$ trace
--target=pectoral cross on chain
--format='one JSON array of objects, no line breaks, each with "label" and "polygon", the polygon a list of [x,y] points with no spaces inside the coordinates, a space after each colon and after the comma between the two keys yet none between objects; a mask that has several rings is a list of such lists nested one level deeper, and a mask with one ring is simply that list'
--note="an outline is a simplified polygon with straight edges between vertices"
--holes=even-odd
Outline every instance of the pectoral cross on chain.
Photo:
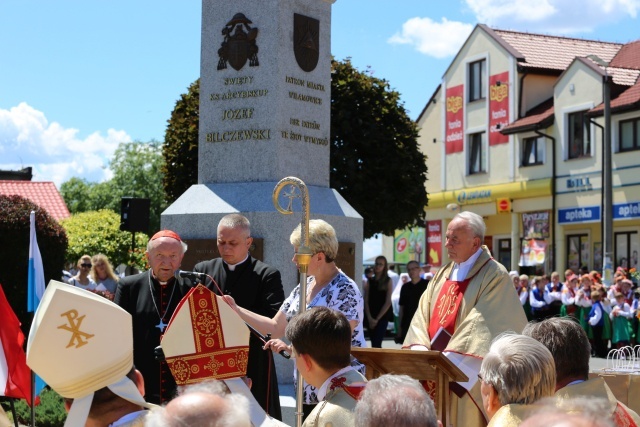
[{"label": "pectoral cross on chain", "polygon": [[162,333],[167,325],[163,321],[163,319],[160,319],[160,321],[155,327],[159,329],[161,333]]}]

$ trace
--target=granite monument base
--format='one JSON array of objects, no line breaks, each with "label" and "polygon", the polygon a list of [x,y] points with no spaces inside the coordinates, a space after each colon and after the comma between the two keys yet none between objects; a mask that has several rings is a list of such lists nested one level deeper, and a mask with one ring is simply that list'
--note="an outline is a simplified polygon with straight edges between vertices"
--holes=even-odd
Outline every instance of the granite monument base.
[{"label": "granite monument base", "polygon": [[[284,215],[276,211],[272,201],[272,194],[277,182],[250,182],[242,183],[200,184],[192,186],[161,214],[161,228],[175,231],[184,239],[215,239],[218,221],[224,216],[231,213],[239,213],[247,217],[251,223],[252,236],[263,239],[263,261],[280,270],[286,298],[297,284],[298,276],[297,269],[292,261],[294,250],[288,239],[293,230],[302,220],[301,204],[299,199],[293,199],[293,215]],[[362,263],[356,260],[362,260],[362,217],[334,190],[326,187],[308,186],[312,219],[323,219],[334,227],[339,241],[356,243],[353,255],[355,269],[354,280],[360,286],[362,271]],[[292,382],[292,362],[275,355],[279,382]],[[286,206],[285,201],[280,204]]]}]

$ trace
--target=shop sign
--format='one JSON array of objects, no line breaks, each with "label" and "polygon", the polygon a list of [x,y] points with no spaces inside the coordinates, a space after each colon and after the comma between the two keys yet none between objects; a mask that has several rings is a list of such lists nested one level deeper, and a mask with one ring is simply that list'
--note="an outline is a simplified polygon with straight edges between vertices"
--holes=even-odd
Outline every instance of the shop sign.
[{"label": "shop sign", "polygon": [[540,265],[544,264],[546,257],[545,253],[546,251],[547,243],[544,241],[532,239],[530,240],[523,240],[521,249],[521,253],[519,262],[519,266],[533,266]]},{"label": "shop sign", "polygon": [[541,212],[522,213],[522,222],[524,237],[524,239],[545,239],[549,237],[549,211],[539,211]]},{"label": "shop sign", "polygon": [[413,260],[423,263],[424,261],[424,251],[425,229],[421,227],[413,227],[413,228],[402,230],[398,230],[395,232],[394,245],[394,262],[405,264],[410,261]]},{"label": "shop sign", "polygon": [[481,190],[465,191],[460,191],[457,195],[457,200],[459,204],[472,203],[476,202],[477,203],[483,201],[490,201],[491,199],[492,193],[491,189],[485,189]]},{"label": "shop sign", "polygon": [[464,85],[459,85],[454,87],[450,87],[446,89],[446,101],[445,124],[446,128],[445,135],[445,150],[446,154],[451,154],[463,151],[464,139],[464,124],[463,105]]},{"label": "shop sign", "polygon": [[434,220],[432,221],[427,221],[427,262],[434,267],[440,267],[442,264],[442,220]]},{"label": "shop sign", "polygon": [[586,207],[566,208],[558,210],[558,223],[563,224],[580,223],[601,221],[601,210],[600,206],[588,206]]},{"label": "shop sign", "polygon": [[571,178],[567,179],[566,184],[567,188],[570,189],[585,190],[589,190],[593,189],[593,187],[588,176],[583,178]]},{"label": "shop sign", "polygon": [[640,217],[640,202],[632,202],[628,203],[614,204],[613,207],[613,219],[625,219],[636,218]]},{"label": "shop sign", "polygon": [[490,117],[489,122],[489,145],[491,146],[509,142],[509,136],[501,134],[499,130],[509,124],[509,91],[508,86],[509,72],[507,71],[502,73],[490,76],[489,81],[489,113]]}]

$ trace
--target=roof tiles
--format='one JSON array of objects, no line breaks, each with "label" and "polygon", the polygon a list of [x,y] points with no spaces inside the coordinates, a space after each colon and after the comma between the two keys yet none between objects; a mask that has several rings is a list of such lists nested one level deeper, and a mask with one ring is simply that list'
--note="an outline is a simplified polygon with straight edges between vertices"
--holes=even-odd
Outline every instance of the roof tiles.
[{"label": "roof tiles", "polygon": [[544,69],[558,71],[564,71],[571,63],[575,57],[592,55],[596,55],[606,62],[611,61],[623,45],[619,43],[614,43],[546,35],[535,34],[493,29],[495,33],[524,56],[524,62],[518,62],[519,66],[526,68]]},{"label": "roof tiles", "polygon": [[511,134],[529,130],[547,127],[549,124],[544,122],[553,121],[554,111],[554,107],[553,98],[549,98],[549,99],[536,106],[527,112],[525,116],[504,127],[500,132],[504,134]]},{"label": "roof tiles", "polygon": [[611,68],[612,67],[626,68],[631,69],[640,70],[640,40],[639,40],[625,44],[622,47],[610,63]]},{"label": "roof tiles", "polygon": [[61,195],[53,182],[14,181],[0,180],[0,194],[5,195],[19,195],[29,200],[47,211],[52,217],[58,221],[70,217],[70,213]]},{"label": "roof tiles", "polygon": [[[614,112],[640,106],[640,82],[639,82],[627,89],[614,99],[611,100],[610,106],[612,112]],[[588,114],[596,116],[603,113],[604,106],[601,102],[601,104],[590,110]]]}]

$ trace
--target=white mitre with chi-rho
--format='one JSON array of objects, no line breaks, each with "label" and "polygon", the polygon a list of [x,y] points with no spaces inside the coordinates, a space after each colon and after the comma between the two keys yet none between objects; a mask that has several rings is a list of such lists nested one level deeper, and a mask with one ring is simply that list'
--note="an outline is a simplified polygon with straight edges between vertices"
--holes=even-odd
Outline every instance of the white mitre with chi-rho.
[{"label": "white mitre with chi-rho", "polygon": [[95,391],[107,387],[115,394],[135,404],[149,408],[155,406],[146,402],[133,382],[127,376],[133,365],[133,336],[131,315],[116,304],[92,292],[52,280],[47,287],[33,319],[27,346],[27,365],[62,397],[74,399],[64,426],[85,426]]}]

